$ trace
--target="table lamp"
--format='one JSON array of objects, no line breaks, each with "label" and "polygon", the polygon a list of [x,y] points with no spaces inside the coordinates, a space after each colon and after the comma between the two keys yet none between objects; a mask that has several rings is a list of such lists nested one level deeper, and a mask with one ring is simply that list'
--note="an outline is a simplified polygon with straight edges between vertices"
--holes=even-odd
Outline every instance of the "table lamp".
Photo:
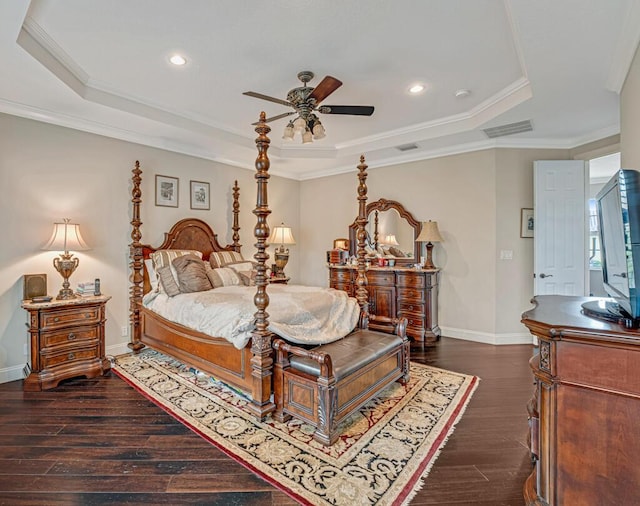
[{"label": "table lamp", "polygon": [[280,278],[286,277],[284,271],[285,266],[288,262],[289,254],[289,250],[283,245],[296,244],[292,234],[291,228],[284,225],[282,222],[281,225],[274,228],[268,240],[269,244],[280,244],[280,247],[275,249],[275,277]]},{"label": "table lamp", "polygon": [[78,251],[90,249],[84,241],[80,233],[79,225],[74,223],[70,223],[70,219],[65,218],[62,223],[54,223],[54,227],[52,235],[48,242],[44,245],[42,249],[52,251],[62,251],[59,258],[54,258],[53,265],[63,278],[63,285],[56,299],[60,300],[65,299],[72,299],[78,297],[70,288],[69,277],[73,274],[79,263],[79,258],[73,258],[73,254],[69,250]]},{"label": "table lamp", "polygon": [[431,221],[421,223],[423,224],[419,235],[416,239],[416,242],[426,242],[427,255],[423,267],[426,269],[434,269],[436,268],[432,260],[432,251],[434,242],[442,242],[444,241],[439,232],[437,222],[429,220]]}]

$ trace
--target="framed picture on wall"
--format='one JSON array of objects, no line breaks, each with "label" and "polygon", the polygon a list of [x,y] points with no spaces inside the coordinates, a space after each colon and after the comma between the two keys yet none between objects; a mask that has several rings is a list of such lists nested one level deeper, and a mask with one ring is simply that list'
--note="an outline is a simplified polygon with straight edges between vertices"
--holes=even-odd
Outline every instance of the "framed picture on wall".
[{"label": "framed picture on wall", "polygon": [[527,208],[521,208],[521,230],[520,237],[525,238],[534,238],[534,214],[533,209]]},{"label": "framed picture on wall", "polygon": [[157,206],[178,207],[179,199],[179,182],[178,178],[159,175],[155,175],[156,187],[156,194],[155,205]]},{"label": "framed picture on wall", "polygon": [[190,181],[190,205],[191,209],[210,210],[210,184],[206,182],[194,181]]}]

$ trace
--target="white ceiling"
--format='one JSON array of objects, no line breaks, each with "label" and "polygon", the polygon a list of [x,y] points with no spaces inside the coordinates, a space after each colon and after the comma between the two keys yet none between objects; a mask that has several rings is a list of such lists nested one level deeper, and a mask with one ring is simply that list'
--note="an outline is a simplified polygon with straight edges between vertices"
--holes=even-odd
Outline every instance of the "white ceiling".
[{"label": "white ceiling", "polygon": [[[272,122],[271,173],[301,180],[353,170],[363,152],[372,167],[491,147],[569,148],[619,132],[619,93],[640,37],[640,0],[217,0],[31,0],[0,1],[0,111],[253,169],[256,153],[252,126],[263,109],[269,117],[288,111],[285,106],[241,95],[250,90],[285,100],[288,90],[298,86],[297,72],[311,69],[317,76],[309,85],[316,86],[326,74],[340,79],[345,84],[322,103],[330,105],[374,105],[373,117],[320,115],[328,136],[307,145],[281,140],[286,119]],[[533,131],[490,140],[481,129],[531,119]],[[187,65],[175,68],[167,58],[176,51],[186,55]],[[411,97],[406,90],[416,81],[427,85],[425,93]],[[414,143],[418,148],[401,153],[396,146]],[[455,98],[456,89],[472,90],[466,98]]]}]

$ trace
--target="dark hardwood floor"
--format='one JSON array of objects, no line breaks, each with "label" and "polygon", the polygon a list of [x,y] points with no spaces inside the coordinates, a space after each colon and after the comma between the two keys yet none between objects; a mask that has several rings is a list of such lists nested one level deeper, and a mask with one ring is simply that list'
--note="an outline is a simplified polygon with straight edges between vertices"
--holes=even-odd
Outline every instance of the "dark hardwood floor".
[{"label": "dark hardwood floor", "polygon": [[[292,505],[294,501],[238,464],[155,406],[114,375],[100,378],[67,380],[51,391],[32,393],[22,392],[22,381],[0,384],[0,505],[180,504],[225,505]],[[527,424],[526,404],[533,391],[533,380],[528,364],[533,348],[526,345],[494,346],[443,338],[435,348],[412,349],[412,360],[450,370],[480,376],[480,384],[465,413],[440,455],[412,505],[523,505],[522,485],[532,469],[526,444]]]}]

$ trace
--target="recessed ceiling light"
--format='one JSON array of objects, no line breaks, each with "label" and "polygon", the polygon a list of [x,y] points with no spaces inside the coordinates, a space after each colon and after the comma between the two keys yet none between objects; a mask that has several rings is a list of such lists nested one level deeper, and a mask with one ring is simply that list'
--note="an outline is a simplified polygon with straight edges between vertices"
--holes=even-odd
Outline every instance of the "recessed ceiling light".
[{"label": "recessed ceiling light", "polygon": [[417,94],[423,91],[424,91],[425,87],[423,84],[414,84],[416,85],[412,85],[409,89],[409,92],[413,94]]},{"label": "recessed ceiling light", "polygon": [[467,89],[460,89],[455,92],[455,97],[458,98],[462,98],[466,97],[470,95],[471,91]]},{"label": "recessed ceiling light", "polygon": [[186,64],[186,60],[183,56],[178,54],[173,54],[169,59],[169,61],[173,64],[177,66],[181,66]]}]

